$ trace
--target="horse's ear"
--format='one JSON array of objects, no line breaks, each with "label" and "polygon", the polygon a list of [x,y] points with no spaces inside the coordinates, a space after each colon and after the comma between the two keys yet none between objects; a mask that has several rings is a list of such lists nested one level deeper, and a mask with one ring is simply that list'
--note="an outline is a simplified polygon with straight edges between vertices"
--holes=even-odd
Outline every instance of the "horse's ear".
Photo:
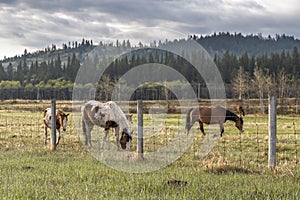
[{"label": "horse's ear", "polygon": [[69,113],[67,113],[66,115],[68,118],[69,114]]}]

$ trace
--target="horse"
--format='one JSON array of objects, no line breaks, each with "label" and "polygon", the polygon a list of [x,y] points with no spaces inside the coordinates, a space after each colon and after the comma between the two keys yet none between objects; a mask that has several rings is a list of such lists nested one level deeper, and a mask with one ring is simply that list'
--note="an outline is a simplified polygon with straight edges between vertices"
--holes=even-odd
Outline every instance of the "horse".
[{"label": "horse", "polygon": [[197,122],[199,123],[201,132],[205,135],[204,129],[203,127],[203,123],[208,124],[219,124],[220,130],[220,134],[221,138],[224,131],[224,127],[223,123],[224,123],[228,120],[235,122],[235,126],[241,131],[239,132],[244,132],[243,125],[243,118],[239,117],[234,113],[222,107],[216,107],[214,108],[192,108],[188,110],[186,117],[186,124],[185,129],[187,134],[189,134],[189,131],[196,121]]},{"label": "horse", "polygon": [[[67,123],[69,114],[64,113],[62,110],[58,109],[56,109],[56,129],[58,133],[58,136],[56,144],[57,146],[59,142],[61,137],[61,132],[60,130],[62,126],[64,132],[65,130],[66,132]],[[43,120],[44,124],[44,143],[46,146],[47,142],[47,129],[50,128],[51,130],[51,108],[46,108],[44,111],[44,116]]]},{"label": "horse", "polygon": [[[103,149],[108,133],[110,128],[114,128],[115,132],[117,151],[119,151],[119,145],[123,149],[129,150],[132,138],[127,119],[125,115],[119,106],[115,102],[111,101],[105,102],[107,103],[102,103],[97,101],[91,100],[86,103],[81,107],[82,119],[82,126],[83,132],[85,139],[85,146],[92,147],[91,140],[91,131],[95,125],[104,128],[104,136],[99,149]],[[119,141],[119,132],[121,129],[121,137]]]}]

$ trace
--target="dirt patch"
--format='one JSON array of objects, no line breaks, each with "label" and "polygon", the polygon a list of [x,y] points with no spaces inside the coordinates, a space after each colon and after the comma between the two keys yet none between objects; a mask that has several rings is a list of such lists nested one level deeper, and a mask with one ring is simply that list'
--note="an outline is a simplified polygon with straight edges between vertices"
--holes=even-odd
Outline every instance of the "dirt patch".
[{"label": "dirt patch", "polygon": [[227,165],[222,166],[208,168],[204,171],[208,173],[219,174],[227,174],[229,173],[234,174],[238,173],[236,174],[260,174],[256,171],[254,171],[240,167]]},{"label": "dirt patch", "polygon": [[167,183],[167,185],[174,187],[185,186],[189,183],[188,182],[183,180],[179,180],[171,179],[173,180],[168,180]]}]

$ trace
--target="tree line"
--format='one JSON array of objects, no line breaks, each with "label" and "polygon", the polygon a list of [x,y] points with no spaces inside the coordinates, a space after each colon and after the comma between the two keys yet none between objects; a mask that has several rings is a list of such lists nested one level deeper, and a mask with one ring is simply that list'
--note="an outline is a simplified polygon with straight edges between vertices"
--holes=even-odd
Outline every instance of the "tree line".
[{"label": "tree line", "polygon": [[[292,53],[284,51],[277,53],[270,53],[270,55],[265,54],[257,56],[250,56],[245,51],[240,57],[226,50],[223,56],[215,55],[213,60],[219,70],[225,86],[227,98],[258,98],[262,99],[267,97],[272,94],[277,95],[281,99],[293,97],[298,97],[298,89],[300,74],[300,62],[298,48],[294,46]],[[191,84],[199,98],[209,98],[207,86],[202,77],[183,57],[176,55],[172,55],[167,52],[162,52],[153,49],[139,56],[132,54],[132,56],[124,56],[112,62],[110,66],[106,72],[106,76],[99,81],[103,83],[99,90],[113,90],[115,81],[134,66],[141,65],[147,63],[159,63],[171,66],[183,75]],[[162,95],[153,95],[166,98],[165,91],[159,84],[155,87],[151,87],[153,91],[149,93],[149,87],[141,87],[140,90],[144,90],[143,94],[150,94],[157,93],[156,90],[159,90]],[[159,67],[151,71],[151,74],[157,77],[162,76]],[[175,88],[181,88],[181,82],[175,82]],[[138,75],[143,79],[142,75],[147,76],[147,73]],[[126,83],[122,83],[130,86],[130,82]],[[200,52],[198,55],[190,55],[199,57]],[[143,95],[139,90],[140,97]],[[111,85],[106,83],[111,81]],[[146,99],[152,98],[148,96]],[[169,99],[175,98],[174,96]],[[169,84],[174,84],[174,82]]]},{"label": "tree line", "polygon": [[[300,60],[297,45],[291,51],[283,50],[280,52],[270,52],[257,55],[253,55],[246,51],[240,54],[236,54],[228,50],[221,54],[215,52],[213,60],[218,68],[225,84],[227,98],[264,98],[274,90],[279,97],[298,97],[297,87],[299,83],[300,69]],[[71,95],[77,73],[80,67],[83,67],[84,63],[81,63],[76,52],[69,53],[65,61],[60,58],[65,55],[60,49],[56,49],[56,57],[46,61],[36,59],[36,61],[27,61],[27,57],[23,57],[14,68],[11,63],[4,67],[0,61],[0,89],[2,99],[13,98],[50,98],[54,95],[68,99],[72,98]],[[115,86],[120,77],[135,66],[141,65],[147,63],[159,63],[171,66],[186,77],[193,87],[197,94],[202,98],[209,98],[206,84],[203,79],[183,57],[178,55],[173,55],[168,52],[159,50],[159,47],[167,43],[184,42],[191,39],[199,41],[202,37],[193,36],[187,39],[160,42],[153,42],[150,48],[140,43],[139,46],[144,48],[137,53],[133,53],[137,47],[132,47],[129,41],[106,44],[101,43],[100,47],[105,49],[129,49],[131,53],[122,56],[112,61],[108,60],[104,63],[110,63],[103,76],[98,78],[100,79],[97,85],[92,85],[88,77],[81,85],[75,85],[82,93],[93,92],[97,91],[98,99],[109,99],[112,90]],[[149,95],[142,97],[152,99],[165,98],[169,98],[165,96],[166,90],[160,85],[149,87],[141,87],[138,92],[134,93],[133,98],[139,98],[147,93]],[[103,59],[94,57],[93,60],[85,59],[92,67],[91,73],[97,74],[102,66]],[[91,42],[84,41],[81,46],[91,47]],[[155,69],[156,76],[161,76],[159,67]],[[278,36],[277,40],[288,40],[286,37]],[[176,85],[181,88],[181,82],[171,83]],[[124,84],[130,88],[130,82]],[[233,37],[225,34],[220,36]],[[199,54],[190,56],[204,56]],[[65,43],[64,47],[69,48]],[[11,94],[16,92],[16,96]],[[169,90],[168,94],[172,95]],[[173,94],[171,98],[175,98]],[[243,37],[239,35],[236,37]],[[171,80],[164,80],[167,82]]]}]

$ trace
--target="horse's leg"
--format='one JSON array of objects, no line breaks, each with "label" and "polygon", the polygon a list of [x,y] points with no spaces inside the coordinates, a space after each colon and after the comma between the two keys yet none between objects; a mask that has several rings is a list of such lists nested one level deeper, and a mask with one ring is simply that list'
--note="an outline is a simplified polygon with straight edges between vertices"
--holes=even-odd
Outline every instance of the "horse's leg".
[{"label": "horse's leg", "polygon": [[44,144],[47,145],[47,126],[44,126]]},{"label": "horse's leg", "polygon": [[204,136],[205,134],[203,124],[204,123],[199,120],[200,129],[203,134]]},{"label": "horse's leg", "polygon": [[119,135],[119,127],[116,127],[115,130],[115,136],[117,148],[117,150],[118,152],[120,148]]},{"label": "horse's leg", "polygon": [[91,139],[91,132],[94,126],[92,125],[91,125],[87,127],[86,138],[86,145],[91,147],[92,146]]},{"label": "horse's leg", "polygon": [[56,145],[58,145],[61,138],[61,134],[60,129],[57,129],[58,135],[58,136],[57,140]]},{"label": "horse's leg", "polygon": [[105,128],[104,134],[101,145],[100,144],[100,149],[103,149],[104,148],[104,144],[106,140],[107,136],[109,132],[109,128],[107,128],[106,130]]},{"label": "horse's leg", "polygon": [[85,145],[88,146],[88,138],[87,133],[88,135],[87,131],[88,133],[87,126],[87,122],[86,124],[85,120],[82,119],[82,128],[85,141]]},{"label": "horse's leg", "polygon": [[83,132],[85,139],[85,145],[88,146],[92,146],[91,141],[91,132],[94,126],[95,125],[90,124],[89,125],[86,121],[82,120],[82,124]]},{"label": "horse's leg", "polygon": [[220,135],[222,138],[222,134],[224,133],[224,127],[223,123],[221,123],[219,124],[220,128]]}]

